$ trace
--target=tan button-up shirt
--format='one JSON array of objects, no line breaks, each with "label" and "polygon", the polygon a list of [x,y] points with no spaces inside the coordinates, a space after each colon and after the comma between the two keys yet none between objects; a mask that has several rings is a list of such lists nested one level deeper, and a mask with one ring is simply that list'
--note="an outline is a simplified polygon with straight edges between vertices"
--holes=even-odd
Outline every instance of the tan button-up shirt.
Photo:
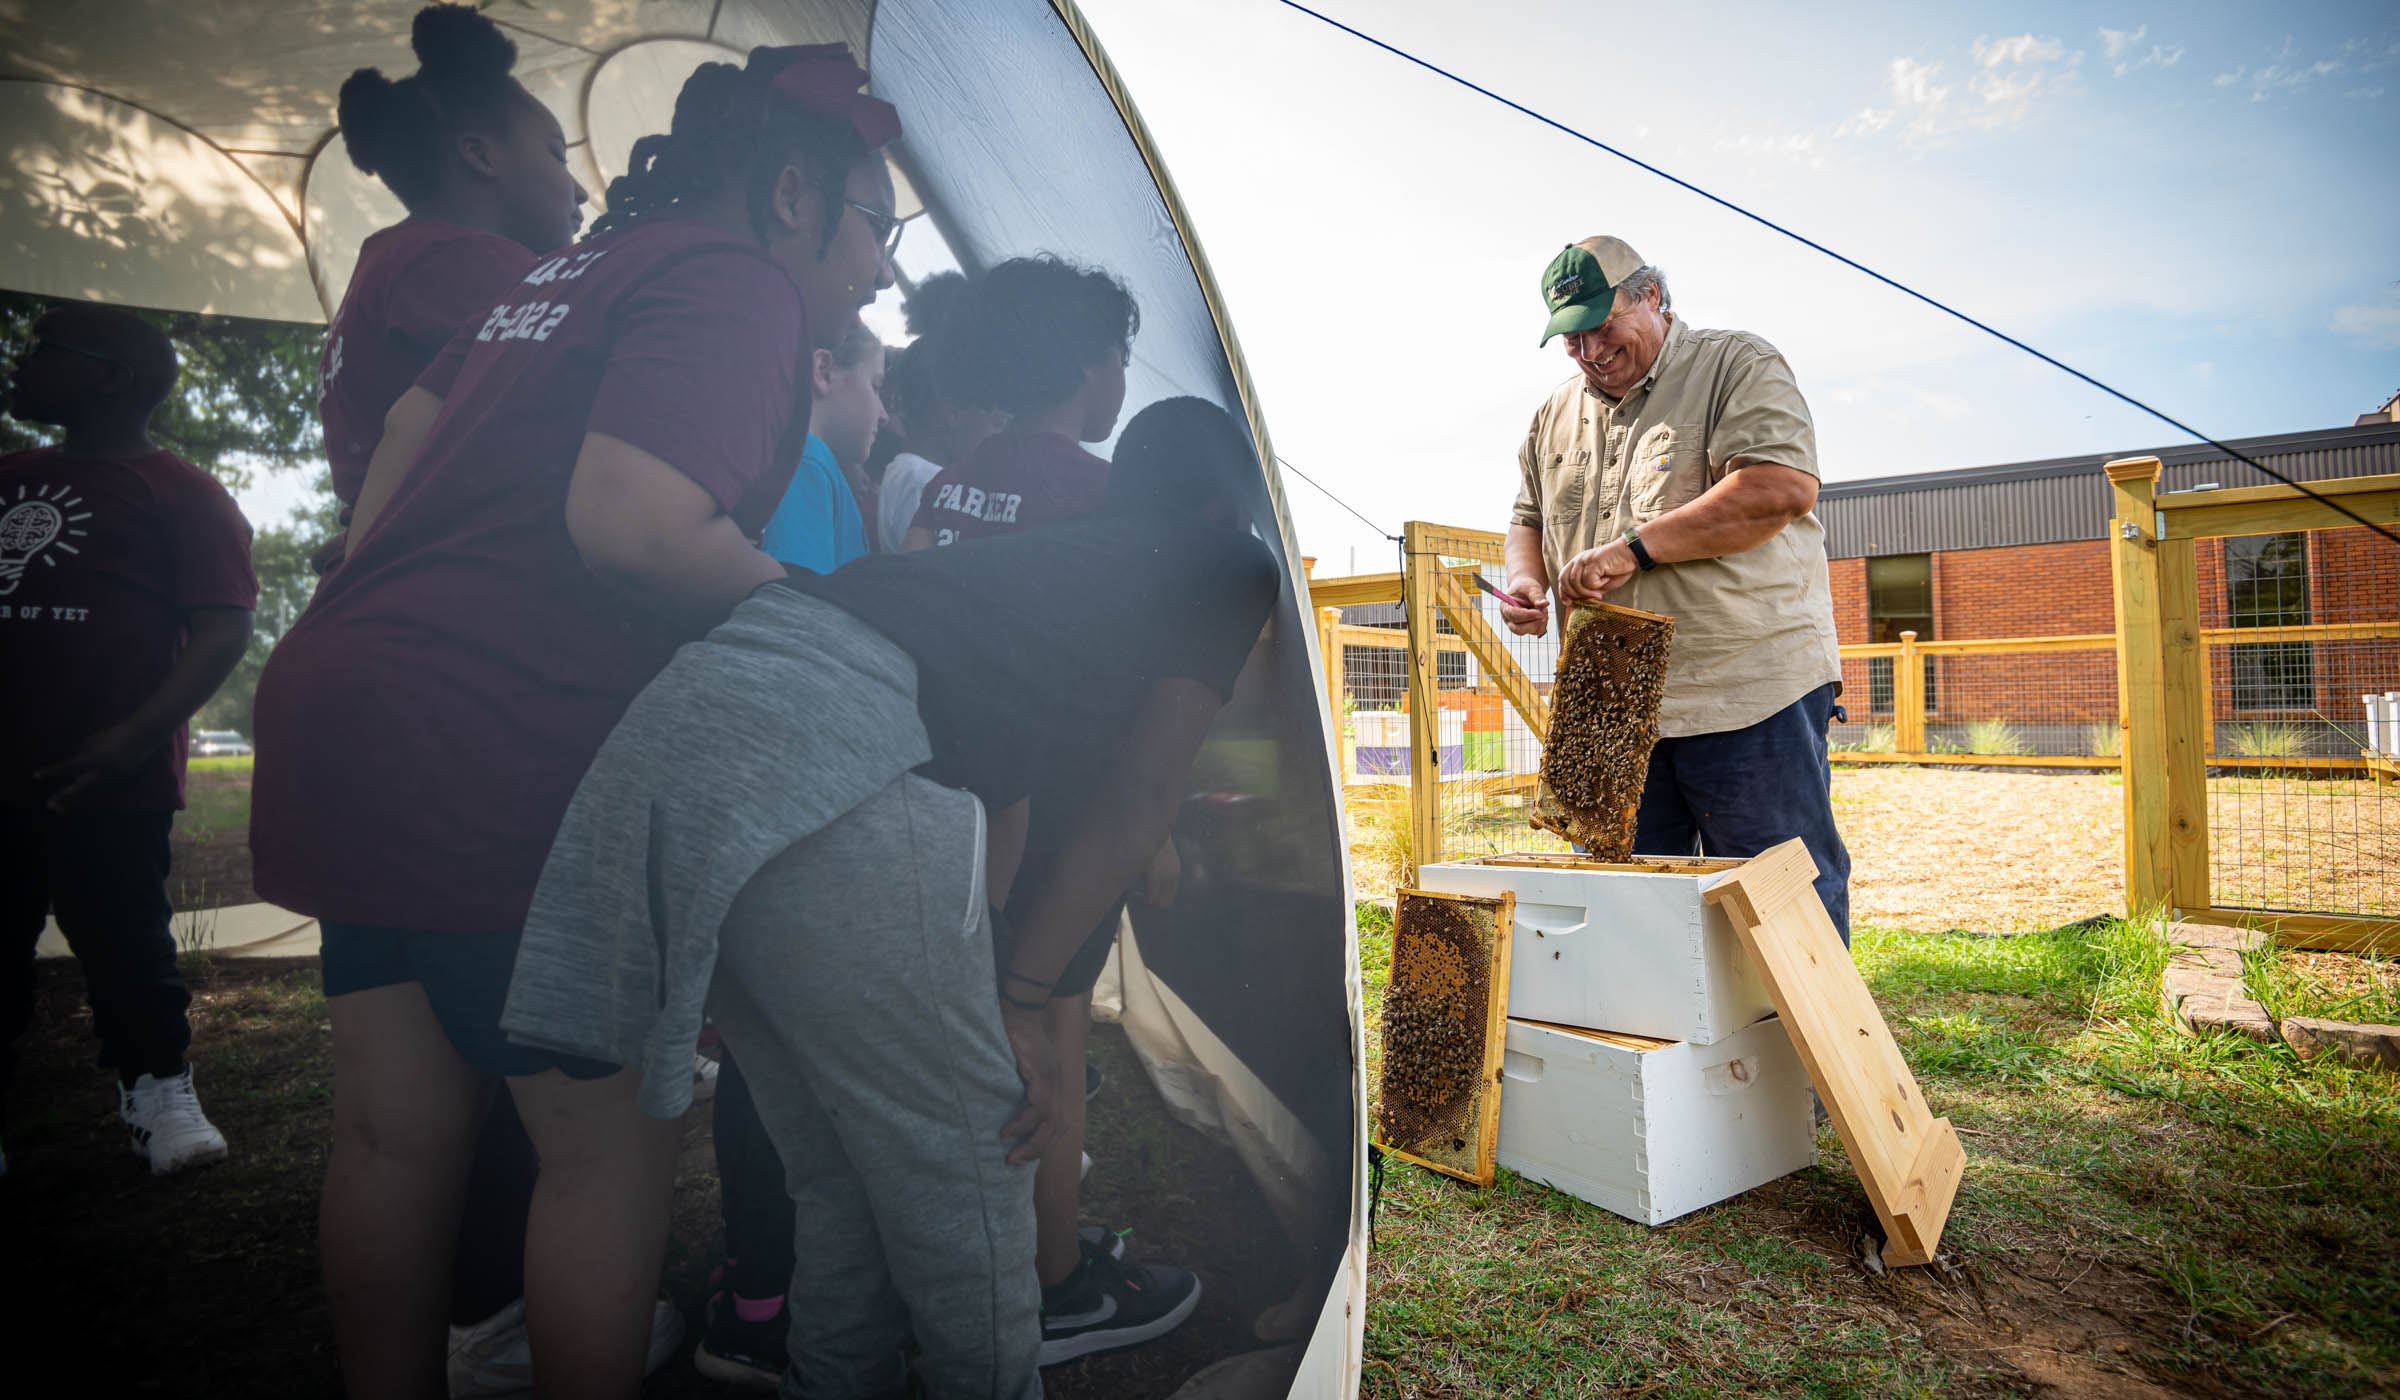
[{"label": "tan button-up shirt", "polygon": [[[1739,464],[1775,463],[1818,476],[1812,418],[1786,361],[1769,343],[1748,333],[1690,328],[1674,319],[1649,375],[1615,403],[1591,388],[1579,373],[1562,384],[1535,414],[1520,454],[1522,483],[1511,520],[1541,530],[1545,561],[1554,581],[1568,559],[1697,498]],[[1663,738],[1740,729],[1768,717],[1841,674],[1822,526],[1812,511],[1751,550],[1717,558],[1662,564],[1609,595],[1610,601],[1675,617],[1676,631],[1659,722]]]}]

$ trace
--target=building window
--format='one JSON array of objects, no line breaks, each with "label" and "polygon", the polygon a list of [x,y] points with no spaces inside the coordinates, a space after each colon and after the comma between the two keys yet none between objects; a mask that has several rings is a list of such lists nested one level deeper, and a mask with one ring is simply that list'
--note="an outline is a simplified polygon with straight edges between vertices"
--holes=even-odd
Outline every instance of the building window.
[{"label": "building window", "polygon": [[[1869,643],[1899,643],[1903,631],[1915,631],[1920,642],[1934,640],[1931,554],[1881,556],[1867,559],[1869,619]],[[1894,711],[1894,658],[1869,659],[1869,710],[1887,715]],[[1924,667],[1924,703],[1928,713],[1936,709],[1936,668],[1931,657]]]},{"label": "building window", "polygon": [[[2224,541],[2229,623],[2233,628],[2297,626],[2309,622],[2305,533],[2232,537]],[[2311,709],[2314,705],[2313,649],[2307,641],[2234,644],[2230,649],[2233,708],[2238,711]]]}]

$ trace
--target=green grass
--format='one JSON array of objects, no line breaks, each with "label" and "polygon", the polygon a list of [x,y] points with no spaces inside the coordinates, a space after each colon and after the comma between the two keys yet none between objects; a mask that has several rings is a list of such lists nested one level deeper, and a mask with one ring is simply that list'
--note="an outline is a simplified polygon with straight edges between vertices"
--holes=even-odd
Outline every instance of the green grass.
[{"label": "green grass", "polygon": [[1999,719],[1977,719],[1967,722],[1963,740],[1965,751],[1973,754],[2022,755],[2031,753],[2030,745],[2015,725]]},{"label": "green grass", "polygon": [[[2400,1377],[2400,1089],[2391,1077],[2294,1057],[2285,1047],[2179,1036],[2160,1016],[2158,981],[2167,953],[2157,921],[2113,921],[2002,940],[1860,929],[1853,952],[1930,1104],[1961,1128],[1969,1165],[1942,1245],[1950,1267],[1871,1274],[1856,1250],[1868,1217],[1862,1189],[1830,1129],[1820,1133],[1818,1167],[1652,1231],[1506,1173],[1487,1191],[1397,1167],[1386,1175],[1367,1324],[1366,1395],[1841,1395],[2096,1391],[2125,1371],[2177,1393],[2313,1396],[2388,1393]],[[1388,918],[1362,910],[1361,951],[1375,1064],[1374,1016],[1389,961]]]},{"label": "green grass", "polygon": [[2246,722],[2226,726],[2225,735],[2227,745],[2235,755],[2258,758],[2280,758],[2300,756],[2305,753],[2309,738],[2308,731],[2300,726],[2257,722]]},{"label": "green grass", "polygon": [[1889,723],[1871,723],[1865,727],[1858,738],[1854,740],[1833,742],[1830,746],[1834,751],[1845,752],[1886,753],[1896,751],[1896,727]]},{"label": "green grass", "polygon": [[247,833],[251,798],[251,758],[192,759],[186,774],[186,809],[176,818],[176,831],[184,840],[206,842],[225,832]]},{"label": "green grass", "polygon": [[2293,1016],[2378,1024],[2400,1024],[2400,966],[2389,960],[2348,958],[2298,952],[2271,944],[2244,955],[2245,988],[2278,1020]]}]

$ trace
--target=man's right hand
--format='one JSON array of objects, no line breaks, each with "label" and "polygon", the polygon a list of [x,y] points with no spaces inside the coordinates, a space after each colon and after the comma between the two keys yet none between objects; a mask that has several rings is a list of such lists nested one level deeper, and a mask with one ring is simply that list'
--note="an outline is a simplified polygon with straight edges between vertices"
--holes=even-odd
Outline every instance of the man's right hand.
[{"label": "man's right hand", "polygon": [[1530,577],[1520,576],[1510,580],[1507,591],[1517,599],[1525,601],[1529,606],[1517,607],[1503,601],[1500,606],[1502,619],[1512,632],[1518,635],[1541,635],[1548,631],[1550,624],[1550,602],[1546,584]]}]

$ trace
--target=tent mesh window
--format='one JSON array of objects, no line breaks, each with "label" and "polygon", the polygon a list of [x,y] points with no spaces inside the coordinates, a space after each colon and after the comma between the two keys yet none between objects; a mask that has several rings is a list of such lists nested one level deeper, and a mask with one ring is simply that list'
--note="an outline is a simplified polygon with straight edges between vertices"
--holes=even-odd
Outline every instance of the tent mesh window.
[{"label": "tent mesh window", "polygon": [[1381,1145],[1436,1168],[1471,1180],[1489,1179],[1484,1132],[1486,1095],[1498,1092],[1488,1065],[1496,1059],[1494,1000],[1506,996],[1493,977],[1508,914],[1502,902],[1403,890],[1397,901],[1390,980],[1382,1011],[1382,1063],[1378,1113]]},{"label": "tent mesh window", "polygon": [[1577,607],[1566,623],[1533,823],[1573,841],[1601,862],[1621,862],[1630,855],[1639,805],[1657,725],[1674,625],[1672,618],[1606,604]]}]

